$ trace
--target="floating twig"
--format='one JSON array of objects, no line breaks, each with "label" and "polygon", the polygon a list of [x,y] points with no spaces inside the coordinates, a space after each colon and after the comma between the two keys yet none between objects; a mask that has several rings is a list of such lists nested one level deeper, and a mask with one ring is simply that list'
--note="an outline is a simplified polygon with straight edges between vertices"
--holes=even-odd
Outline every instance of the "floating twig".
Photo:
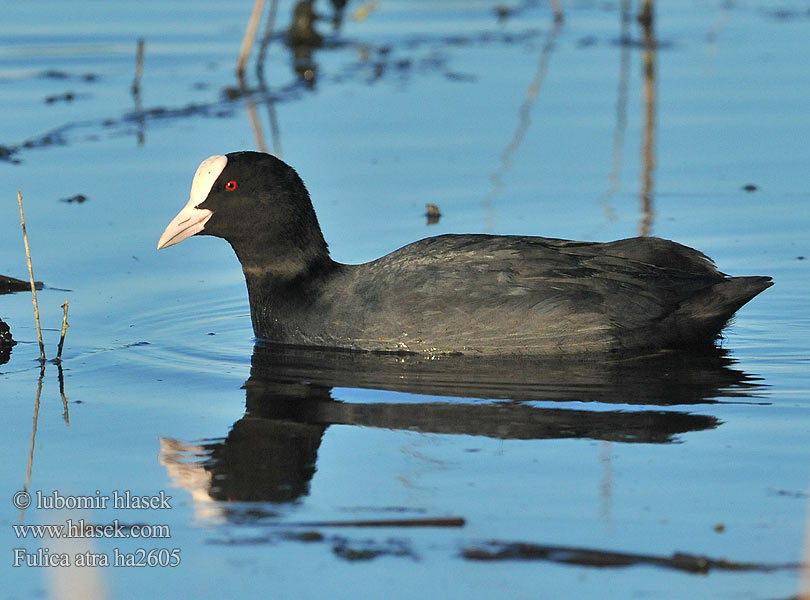
[{"label": "floating twig", "polygon": [[40,362],[44,364],[46,359],[41,329],[36,290],[36,283],[34,277],[31,257],[24,215],[21,191],[18,190],[17,195],[21,221],[21,226],[23,235],[30,281],[37,333],[40,350]]},{"label": "floating twig", "polygon": [[237,63],[236,73],[241,82],[244,79],[245,67],[252,47],[254,42],[256,33],[264,4],[264,0],[255,0],[254,5],[245,34],[243,38]]},{"label": "floating twig", "polygon": [[64,311],[61,332],[60,341],[59,341],[56,359],[55,359],[57,363],[61,362],[61,357],[67,328],[70,326],[67,321],[69,302],[67,299],[61,307]]},{"label": "floating twig", "polygon": [[323,521],[288,523],[280,523],[280,525],[287,526],[314,527],[463,527],[466,519],[459,517],[433,518],[393,519],[369,520],[339,521]]}]

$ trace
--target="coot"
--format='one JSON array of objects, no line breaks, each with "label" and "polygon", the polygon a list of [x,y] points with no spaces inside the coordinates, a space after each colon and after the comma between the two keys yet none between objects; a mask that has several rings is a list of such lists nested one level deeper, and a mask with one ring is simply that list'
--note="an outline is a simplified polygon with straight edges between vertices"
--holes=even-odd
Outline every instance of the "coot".
[{"label": "coot", "polygon": [[717,270],[708,256],[678,243],[652,237],[640,237],[605,243],[583,242],[527,236],[471,235],[443,235],[420,240],[371,262],[354,266],[332,261],[304,183],[290,166],[269,154],[248,151],[213,156],[202,162],[193,179],[189,202],[169,224],[157,244],[160,250],[196,234],[219,236],[232,244],[246,278],[254,333],[260,338],[283,343],[362,350],[493,355],[544,355],[628,352],[711,344],[737,309],[772,284],[770,277],[729,277]]}]

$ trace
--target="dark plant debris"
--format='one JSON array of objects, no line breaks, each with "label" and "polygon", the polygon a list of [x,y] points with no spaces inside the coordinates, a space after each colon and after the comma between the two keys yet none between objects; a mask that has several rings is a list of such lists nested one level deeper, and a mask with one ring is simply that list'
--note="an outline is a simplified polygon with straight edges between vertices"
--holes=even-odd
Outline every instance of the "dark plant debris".
[{"label": "dark plant debris", "polygon": [[0,350],[9,348],[17,343],[13,338],[8,325],[0,319]]},{"label": "dark plant debris", "polygon": [[73,79],[88,82],[97,82],[101,77],[95,73],[86,73],[78,75],[74,75],[67,72],[53,69],[41,72],[38,76],[45,79],[64,80]]},{"label": "dark plant debris", "polygon": [[[613,44],[622,47],[626,47],[638,49],[644,49],[652,45],[657,50],[670,50],[676,46],[672,41],[664,40],[656,40],[652,42],[645,40],[642,38],[634,38],[629,36],[618,38],[612,41]],[[596,43],[580,47],[588,47],[595,46]]]},{"label": "dark plant debris", "polygon": [[584,548],[546,545],[520,542],[509,543],[493,541],[479,547],[463,548],[462,555],[465,559],[483,561],[506,560],[540,560],[558,563],[602,568],[607,567],[654,566],[697,574],[705,574],[713,570],[744,572],[769,572],[785,569],[798,569],[800,564],[770,564],[739,562],[677,552],[670,556],[661,556],[607,551]]},{"label": "dark plant debris", "polygon": [[514,9],[504,5],[499,5],[494,8],[494,11],[499,21],[504,21],[508,19],[513,13]]},{"label": "dark plant debris", "polygon": [[[533,44],[545,33],[540,29],[528,29],[520,32],[489,31],[467,35],[439,36],[426,35],[410,37],[395,45],[370,46],[332,37],[324,38],[317,50],[322,51],[353,47],[360,51],[360,60],[351,63],[329,78],[331,82],[357,81],[372,83],[391,75],[398,85],[417,75],[439,75],[452,82],[466,82],[474,80],[475,75],[449,69],[449,53],[452,48],[492,44]],[[0,159],[17,165],[21,162],[19,155],[26,150],[67,145],[79,141],[101,140],[98,131],[106,130],[108,135],[137,134],[145,127],[156,127],[157,123],[196,117],[211,118],[231,118],[237,109],[233,104],[247,97],[258,104],[294,101],[311,85],[304,85],[297,79],[285,85],[274,86],[272,93],[262,80],[256,88],[230,87],[223,89],[220,96],[207,103],[191,103],[184,106],[153,107],[126,112],[119,116],[67,122],[47,132],[29,137],[21,142],[0,144]],[[53,80],[95,82],[101,77],[94,73],[76,74],[60,70],[52,69],[38,73],[38,77]],[[72,101],[80,97],[73,92],[47,97],[46,102]],[[194,89],[204,89],[206,82],[197,82]],[[312,57],[310,69],[318,69]],[[296,46],[288,46],[295,57]]]},{"label": "dark plant debris", "polygon": [[0,319],[0,365],[4,364],[9,361],[12,348],[16,343],[11,334],[9,326]]},{"label": "dark plant debris", "polygon": [[313,531],[306,531],[300,532],[294,531],[286,532],[281,536],[285,539],[294,541],[309,542],[317,542],[324,541],[324,536],[320,532],[312,530]]},{"label": "dark plant debris", "polygon": [[335,555],[349,561],[368,561],[383,556],[410,557],[416,559],[416,554],[405,540],[389,539],[382,543],[371,540],[358,541],[341,538],[335,538],[333,542],[333,551]]},{"label": "dark plant debris", "polygon": [[437,205],[433,204],[426,204],[426,211],[425,215],[427,219],[427,225],[433,225],[438,223],[440,219],[441,215],[440,209]]},{"label": "dark plant debris", "polygon": [[223,538],[207,540],[206,543],[211,545],[234,546],[249,546],[270,544],[274,541],[272,537],[267,535],[262,535],[258,536],[249,536],[233,537],[229,536]]},{"label": "dark plant debris", "polygon": [[[107,118],[98,120],[69,122],[38,136],[33,137],[15,145],[0,145],[0,160],[5,160],[17,165],[21,161],[15,156],[23,149],[33,149],[67,145],[75,140],[74,132],[101,127],[117,131],[123,130],[127,131],[135,124],[146,122],[154,123],[196,116],[219,118],[233,116],[233,108],[229,102],[216,102],[209,104],[196,104],[192,103],[181,107],[156,107],[141,111],[127,112],[119,119]],[[87,140],[87,135],[82,138]]]},{"label": "dark plant debris", "polygon": [[584,48],[594,46],[598,43],[598,38],[592,35],[588,35],[581,38],[577,41],[577,47]]},{"label": "dark plant debris", "polygon": [[61,101],[68,102],[72,102],[76,97],[73,92],[65,92],[67,93],[47,96],[44,103],[51,104]]},{"label": "dark plant debris", "polygon": [[795,490],[777,489],[775,490],[769,490],[769,494],[773,495],[798,499],[806,499],[809,495],[805,491]]},{"label": "dark plant debris", "polygon": [[783,8],[773,8],[765,11],[765,15],[777,21],[781,21],[785,22],[792,21],[799,19],[803,19],[810,18],[810,10],[798,10]]},{"label": "dark plant debris", "polygon": [[468,82],[473,82],[477,81],[477,76],[472,74],[455,72],[453,71],[446,71],[444,74],[446,79],[453,81]]},{"label": "dark plant debris", "polygon": [[420,507],[396,506],[352,506],[341,508],[341,511],[353,513],[364,512],[373,512],[377,513],[381,512],[394,513],[410,513],[425,514],[427,509]]},{"label": "dark plant debris", "polygon": [[[11,277],[0,275],[0,294],[3,294],[24,291],[30,291],[30,282],[26,280],[22,280]],[[39,290],[43,288],[43,282],[35,282],[36,289]]]},{"label": "dark plant debris", "polygon": [[228,536],[221,538],[208,540],[207,543],[214,545],[239,546],[250,546],[274,544],[283,541],[289,541],[305,543],[325,543],[330,544],[335,555],[349,561],[367,561],[382,556],[408,557],[416,560],[417,556],[407,540],[395,539],[390,539],[380,542],[371,539],[359,540],[354,540],[341,536],[327,536],[316,530],[312,529],[303,531],[287,530],[247,536]]},{"label": "dark plant debris", "polygon": [[61,202],[72,203],[76,203],[81,204],[87,201],[87,197],[83,194],[79,194],[66,198],[60,200]]},{"label": "dark plant debris", "polygon": [[0,160],[6,160],[14,164],[19,163],[19,160],[13,158],[13,156],[19,149],[6,146],[0,145]]}]

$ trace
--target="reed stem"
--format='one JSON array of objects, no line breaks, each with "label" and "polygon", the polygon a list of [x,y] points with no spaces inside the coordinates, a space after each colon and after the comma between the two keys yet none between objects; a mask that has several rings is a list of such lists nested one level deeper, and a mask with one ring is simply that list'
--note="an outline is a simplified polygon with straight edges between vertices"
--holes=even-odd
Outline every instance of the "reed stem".
[{"label": "reed stem", "polygon": [[26,229],[21,192],[18,190],[17,195],[21,221],[21,225],[26,253],[34,311],[37,333],[40,350],[40,362],[44,363],[46,359],[41,329],[35,281],[32,265],[29,243]]},{"label": "reed stem", "polygon": [[62,353],[67,329],[70,325],[67,321],[69,302],[67,299],[64,304],[60,307],[64,309],[60,340],[59,342],[56,359],[56,363],[61,362],[61,357]]}]

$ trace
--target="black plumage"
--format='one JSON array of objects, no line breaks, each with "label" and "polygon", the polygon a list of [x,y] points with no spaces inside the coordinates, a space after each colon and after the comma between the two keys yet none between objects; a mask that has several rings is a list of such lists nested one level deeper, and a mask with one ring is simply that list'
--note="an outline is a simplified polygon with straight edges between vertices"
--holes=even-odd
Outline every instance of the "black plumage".
[{"label": "black plumage", "polygon": [[[366,350],[495,355],[542,355],[634,351],[711,344],[736,310],[772,284],[770,277],[729,277],[717,270],[708,256],[678,243],[652,237],[634,238],[606,243],[583,242],[527,236],[443,235],[417,241],[374,261],[354,266],[332,261],[305,186],[293,169],[267,153],[240,152],[209,159],[214,165],[201,185],[195,176],[191,202],[168,227],[158,247],[166,247],[196,233],[222,237],[230,243],[244,269],[254,331],[258,337],[285,343]],[[181,219],[185,212],[194,217],[190,221]],[[191,230],[195,218],[201,225]]]}]

